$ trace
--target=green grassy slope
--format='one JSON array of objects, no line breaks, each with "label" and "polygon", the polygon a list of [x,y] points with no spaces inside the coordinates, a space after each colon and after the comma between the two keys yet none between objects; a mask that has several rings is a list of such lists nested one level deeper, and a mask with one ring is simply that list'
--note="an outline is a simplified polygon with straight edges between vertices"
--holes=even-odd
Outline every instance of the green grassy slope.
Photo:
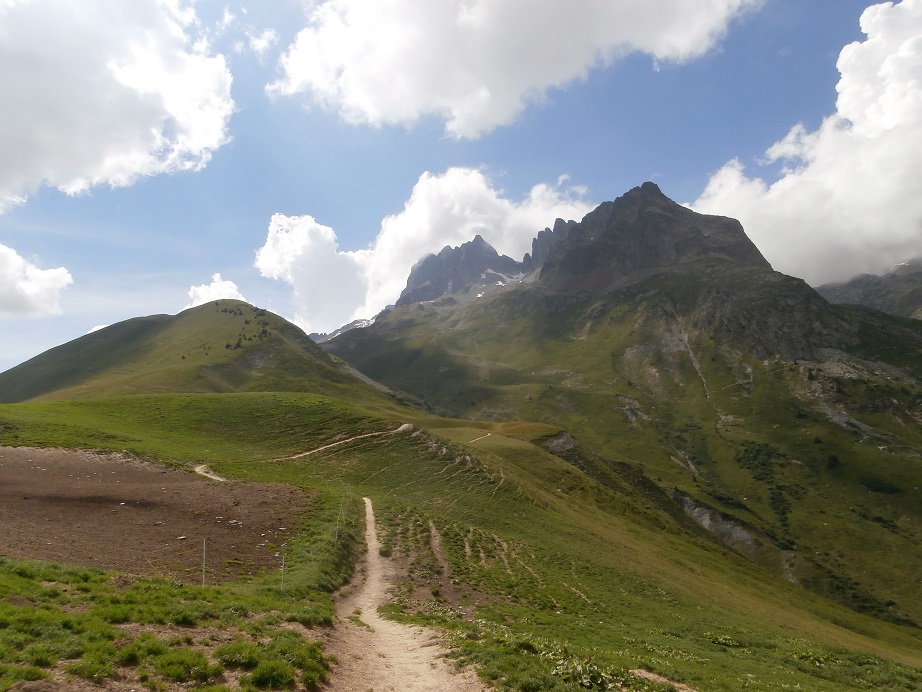
[{"label": "green grassy slope", "polygon": [[[557,427],[533,424],[487,424],[431,418],[410,410],[389,417],[325,396],[291,393],[132,396],[115,399],[18,404],[0,406],[0,444],[39,444],[124,449],[182,466],[204,461],[222,475],[295,484],[318,492],[317,509],[288,557],[294,573],[309,586],[325,580],[318,575],[343,552],[324,529],[338,513],[354,526],[362,494],[374,499],[385,539],[397,560],[409,561],[407,596],[394,608],[454,631],[459,655],[479,663],[486,676],[509,689],[580,689],[575,672],[620,679],[642,689],[625,671],[639,666],[707,690],[800,685],[802,689],[910,689],[922,684],[922,637],[918,630],[886,623],[844,609],[786,582],[708,540],[664,509],[658,499],[633,489],[607,487],[535,443],[559,432]],[[409,421],[425,430],[362,439],[301,459],[281,459],[340,437],[390,429]],[[433,551],[429,522],[441,536],[441,560]],[[424,586],[426,598],[411,597],[413,586]]]},{"label": "green grassy slope", "polygon": [[[580,445],[561,455],[582,468],[610,469],[626,463],[701,516],[722,525],[725,534],[746,531],[751,538],[735,541],[736,550],[784,577],[857,610],[891,621],[922,623],[922,600],[915,575],[922,573],[922,503],[918,492],[922,478],[922,389],[917,382],[922,329],[917,323],[857,309],[815,321],[816,329],[844,328],[843,351],[819,351],[815,360],[752,356],[751,325],[795,351],[806,347],[798,335],[781,332],[789,322],[772,322],[781,305],[796,320],[806,320],[804,302],[787,296],[784,282],[762,297],[771,304],[748,304],[748,312],[707,315],[708,292],[685,275],[674,281],[656,277],[604,296],[564,296],[529,289],[505,293],[460,309],[433,303],[402,307],[369,329],[348,333],[334,342],[331,350],[373,378],[426,399],[441,410],[472,419],[536,421],[565,429]],[[747,290],[724,283],[719,288],[733,294]]]},{"label": "green grassy slope", "polygon": [[0,375],[0,403],[38,399],[64,399],[117,396],[127,394],[165,392],[311,391],[376,400],[385,398],[338,367],[300,329],[276,315],[236,300],[220,300],[185,311],[175,316],[162,315],[132,319],[97,331],[51,350]]}]

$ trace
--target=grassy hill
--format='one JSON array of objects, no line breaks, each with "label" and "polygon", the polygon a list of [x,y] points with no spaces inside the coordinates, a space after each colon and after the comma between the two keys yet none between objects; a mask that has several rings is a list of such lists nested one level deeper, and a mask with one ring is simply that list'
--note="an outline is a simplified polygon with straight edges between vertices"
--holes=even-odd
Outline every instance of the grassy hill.
[{"label": "grassy hill", "polygon": [[[706,690],[732,690],[742,686],[817,689],[911,689],[922,683],[922,634],[916,629],[885,623],[841,607],[776,577],[714,542],[665,508],[660,499],[621,478],[622,487],[601,483],[539,444],[560,429],[536,424],[488,424],[433,418],[420,413],[394,418],[320,395],[289,393],[165,395],[7,405],[0,409],[0,443],[116,447],[185,467],[203,461],[224,476],[287,483],[312,490],[321,498],[287,555],[295,588],[301,589],[343,580],[342,551],[356,540],[354,532],[332,539],[333,525],[354,526],[360,511],[358,498],[365,494],[375,500],[387,550],[407,569],[403,592],[392,608],[396,616],[426,621],[445,628],[461,658],[475,663],[501,689],[605,689],[604,680],[622,681],[631,689],[654,689],[626,672],[639,666]],[[336,437],[392,429],[400,422],[414,422],[416,430],[344,444],[308,458],[283,459]],[[216,589],[199,597],[218,604],[224,596]],[[434,548],[432,531],[439,533],[441,549]]]},{"label": "grassy hill", "polygon": [[175,316],[159,315],[132,319],[110,326],[60,346],[0,374],[0,403],[42,399],[63,399],[107,397],[138,393],[185,392],[309,391],[346,395],[353,398],[384,399],[374,388],[360,382],[320,350],[300,329],[277,315],[237,300],[220,300],[187,310]]}]

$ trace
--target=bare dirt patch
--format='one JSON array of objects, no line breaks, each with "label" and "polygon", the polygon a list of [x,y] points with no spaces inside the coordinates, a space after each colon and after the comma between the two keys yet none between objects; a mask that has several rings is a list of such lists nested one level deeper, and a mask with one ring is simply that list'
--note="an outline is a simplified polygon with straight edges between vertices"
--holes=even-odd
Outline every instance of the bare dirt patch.
[{"label": "bare dirt patch", "polygon": [[194,474],[118,454],[103,454],[74,450],[0,447],[0,555],[15,559],[34,559],[199,582],[202,577],[204,543],[206,581],[213,583],[239,579],[279,565],[278,548],[294,534],[311,501],[301,489],[275,484],[213,481]]}]

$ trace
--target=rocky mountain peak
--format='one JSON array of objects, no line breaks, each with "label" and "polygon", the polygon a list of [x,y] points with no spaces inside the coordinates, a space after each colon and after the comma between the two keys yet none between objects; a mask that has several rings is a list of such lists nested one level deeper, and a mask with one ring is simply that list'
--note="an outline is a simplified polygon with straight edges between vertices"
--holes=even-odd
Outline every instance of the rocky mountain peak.
[{"label": "rocky mountain peak", "polygon": [[473,240],[456,247],[445,246],[437,255],[428,255],[418,262],[411,271],[406,287],[397,302],[397,306],[437,299],[445,295],[471,293],[474,288],[507,281],[508,277],[522,275],[524,265],[507,256],[501,255],[478,233]]},{"label": "rocky mountain peak", "polygon": [[540,280],[558,290],[607,290],[669,267],[705,260],[713,260],[772,269],[769,264],[745,234],[739,222],[731,218],[699,214],[667,198],[654,183],[647,182],[613,201],[602,204],[568,229],[555,251],[543,264]]},{"label": "rocky mountain peak", "polygon": [[526,255],[523,261],[526,271],[530,272],[543,266],[565,239],[571,229],[578,224],[573,220],[568,221],[558,218],[555,222],[553,228],[548,227],[538,233],[532,242],[532,252]]},{"label": "rocky mountain peak", "polygon": [[553,226],[538,232],[522,262],[501,255],[480,235],[458,247],[445,246],[438,254],[424,257],[413,269],[396,306],[436,299],[449,294],[469,294],[507,283],[511,278],[540,271],[538,281],[553,290],[604,292],[669,268],[704,260],[771,269],[769,264],[745,234],[739,222],[730,218],[699,214],[672,201],[653,182],[647,182],[612,201],[603,203],[579,222],[557,219]]}]

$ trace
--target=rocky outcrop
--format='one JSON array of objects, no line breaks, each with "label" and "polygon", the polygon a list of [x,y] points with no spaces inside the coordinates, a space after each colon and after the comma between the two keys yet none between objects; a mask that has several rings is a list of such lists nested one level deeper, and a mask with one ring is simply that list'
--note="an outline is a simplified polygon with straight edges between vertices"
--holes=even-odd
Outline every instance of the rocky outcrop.
[{"label": "rocky outcrop", "polygon": [[647,182],[612,202],[604,203],[566,231],[555,251],[543,264],[540,275],[540,282],[554,290],[577,291],[606,291],[666,268],[707,260],[725,261],[768,269],[772,268],[745,234],[739,221],[725,217],[698,214],[674,202],[665,196],[655,184]]},{"label": "rocky outcrop", "polygon": [[687,328],[704,332],[742,347],[752,355],[761,359],[778,356],[787,361],[816,359],[821,348],[844,349],[858,340],[858,324],[830,304],[800,279],[774,272],[754,270],[727,272],[722,283],[710,283],[697,297],[696,304],[685,320]]},{"label": "rocky outcrop", "polygon": [[473,240],[455,248],[447,246],[436,255],[428,255],[417,263],[411,271],[406,287],[396,303],[397,307],[404,305],[437,299],[446,295],[471,293],[473,288],[507,282],[510,276],[521,276],[524,265],[507,256],[501,255],[478,234]]},{"label": "rocky outcrop", "polygon": [[677,490],[673,490],[670,495],[686,514],[711,534],[722,544],[740,553],[748,556],[759,546],[766,542],[752,529],[744,526],[730,517],[716,510],[696,502],[689,496],[682,493]]},{"label": "rocky outcrop", "polygon": [[532,242],[532,252],[526,254],[523,263],[526,272],[530,272],[541,268],[549,258],[553,256],[566,239],[572,229],[578,226],[577,222],[572,220],[568,221],[558,218],[552,228],[546,228],[538,233]]}]

